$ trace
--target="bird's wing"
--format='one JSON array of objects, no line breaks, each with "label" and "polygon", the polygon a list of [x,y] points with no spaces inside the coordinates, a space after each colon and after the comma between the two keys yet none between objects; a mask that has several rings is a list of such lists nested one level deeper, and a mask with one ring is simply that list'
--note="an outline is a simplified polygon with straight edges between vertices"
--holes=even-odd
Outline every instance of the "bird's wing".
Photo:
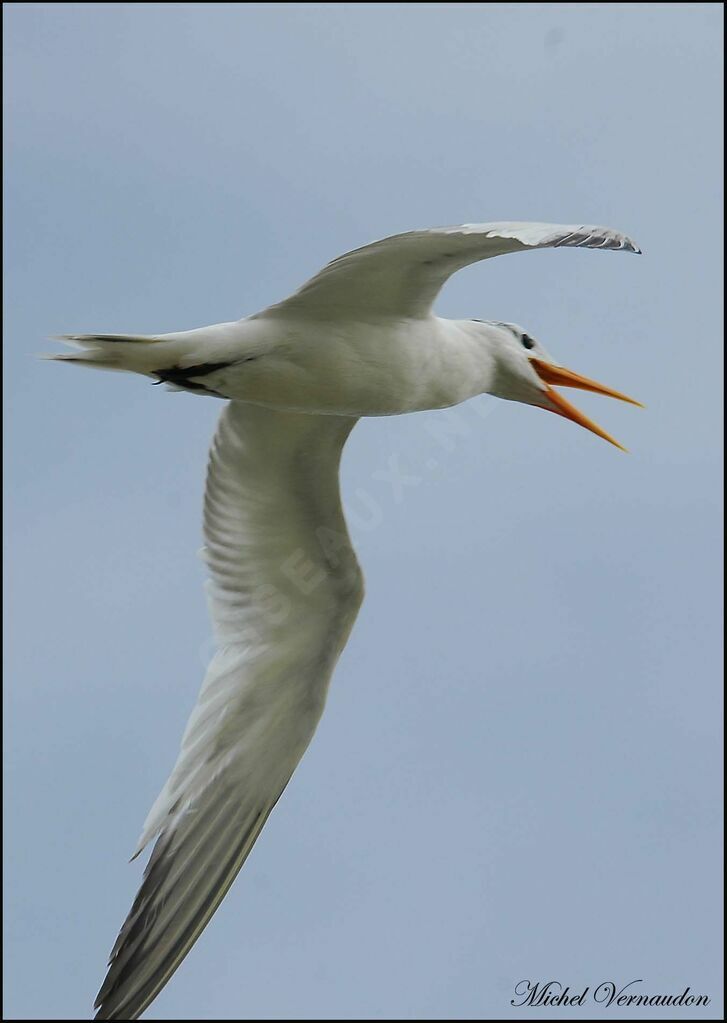
[{"label": "bird's wing", "polygon": [[339,497],[338,468],[342,449],[355,418],[287,414],[232,401],[224,410],[211,450],[205,502],[206,559],[211,573],[210,602],[218,645],[185,733],[176,766],[148,818],[139,848],[158,834],[143,882],[110,957],[109,971],[97,998],[98,1020],[134,1020],[140,1015],[171,976],[209,920],[234,879],[310,741],[322,711],[332,670],[349,634],[362,598],[361,574],[349,540]]},{"label": "bird's wing", "polygon": [[289,298],[263,312],[262,316],[292,315],[317,319],[373,318],[392,317],[420,318],[429,315],[434,300],[447,279],[458,270],[469,264],[506,253],[553,247],[580,247],[623,250],[639,253],[639,249],[631,239],[616,231],[598,226],[504,222],[484,224],[473,224],[411,232],[392,236],[341,255],[326,266]]}]

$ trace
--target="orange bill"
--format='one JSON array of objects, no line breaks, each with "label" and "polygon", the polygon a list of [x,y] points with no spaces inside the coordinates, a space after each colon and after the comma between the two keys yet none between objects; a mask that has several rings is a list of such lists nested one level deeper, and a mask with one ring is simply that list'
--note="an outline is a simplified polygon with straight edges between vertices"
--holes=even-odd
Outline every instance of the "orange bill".
[{"label": "orange bill", "polygon": [[[530,361],[541,380],[548,385],[555,384],[576,388],[611,397],[642,407],[641,403],[621,393],[588,378],[561,367],[533,357]],[[581,412],[550,386],[546,386],[546,393],[553,406],[552,411],[582,426],[622,450],[627,450],[600,427]]]}]

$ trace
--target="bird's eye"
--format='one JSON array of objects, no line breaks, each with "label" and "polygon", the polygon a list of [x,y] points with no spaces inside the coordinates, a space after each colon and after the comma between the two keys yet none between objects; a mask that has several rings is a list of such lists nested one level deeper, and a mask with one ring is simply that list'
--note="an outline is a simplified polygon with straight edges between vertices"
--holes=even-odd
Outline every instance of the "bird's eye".
[{"label": "bird's eye", "polygon": [[529,350],[533,349],[535,346],[535,342],[532,338],[525,334],[523,334],[521,340],[522,345]]}]

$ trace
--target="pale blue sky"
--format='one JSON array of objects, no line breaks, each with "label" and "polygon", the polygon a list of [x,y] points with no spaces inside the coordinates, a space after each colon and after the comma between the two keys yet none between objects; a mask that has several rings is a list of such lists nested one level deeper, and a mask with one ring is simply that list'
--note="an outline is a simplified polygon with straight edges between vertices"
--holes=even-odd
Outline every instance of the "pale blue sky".
[{"label": "pale blue sky", "polygon": [[[126,864],[148,808],[170,768],[211,647],[198,558],[204,459],[220,404],[118,374],[86,373],[32,359],[60,331],[163,332],[239,317],[282,297],[337,253],[398,230],[475,220],[525,219],[603,223],[630,233],[645,256],[565,250],[510,257],[466,269],[444,290],[441,313],[520,322],[566,365],[643,399],[646,412],[584,395],[577,402],[631,449],[628,457],[557,417],[484,397],[456,411],[360,423],[346,449],[342,488],[368,584],[367,600],[336,675],[319,732],[224,905],[146,1019],[531,1018],[508,1004],[520,979],[559,980],[575,989],[642,978],[649,994],[693,990],[713,997],[709,1010],[645,1010],[645,1018],[721,1018],[719,775],[721,323],[721,4],[63,4],[7,4],[6,392],[9,480],[8,813],[5,1019],[87,1019],[108,952],[140,880],[140,864]],[[627,1010],[549,1010],[549,1018],[633,1017]],[[391,487],[391,463],[417,483]],[[437,432],[444,422],[457,434],[447,447]]]}]

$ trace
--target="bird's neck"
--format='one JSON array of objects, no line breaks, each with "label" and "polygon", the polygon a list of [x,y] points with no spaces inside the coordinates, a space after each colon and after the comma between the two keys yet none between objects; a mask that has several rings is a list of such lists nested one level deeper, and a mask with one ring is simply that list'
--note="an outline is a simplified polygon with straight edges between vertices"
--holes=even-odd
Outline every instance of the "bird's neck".
[{"label": "bird's neck", "polygon": [[434,324],[426,358],[428,402],[424,407],[435,408],[451,406],[491,390],[495,377],[495,363],[493,339],[486,324],[469,320],[452,320],[436,318]]}]

